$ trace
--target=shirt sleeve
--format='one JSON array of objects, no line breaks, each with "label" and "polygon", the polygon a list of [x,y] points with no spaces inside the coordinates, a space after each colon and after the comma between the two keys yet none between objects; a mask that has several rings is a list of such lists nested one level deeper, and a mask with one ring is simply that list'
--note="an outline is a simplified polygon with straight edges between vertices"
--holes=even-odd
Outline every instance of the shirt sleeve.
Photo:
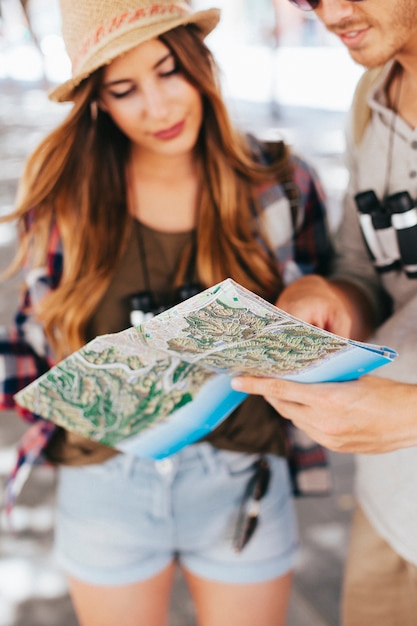
[{"label": "shirt sleeve", "polygon": [[316,172],[312,166],[297,156],[293,156],[294,180],[299,195],[294,222],[294,260],[303,274],[317,273],[326,275],[329,271],[334,252],[329,229],[325,195],[321,184]]},{"label": "shirt sleeve", "polygon": [[375,269],[369,256],[361,230],[354,196],[358,193],[356,148],[354,144],[351,126],[348,126],[347,133],[346,163],[349,173],[349,183],[343,201],[342,219],[334,238],[335,255],[331,267],[331,278],[341,280],[355,285],[358,289],[362,290],[372,307],[379,324],[382,320],[388,305],[388,297],[384,290],[379,276]]},{"label": "shirt sleeve", "polygon": [[18,408],[14,401],[14,395],[27,385],[47,371],[52,366],[54,359],[48,346],[42,326],[35,318],[33,311],[34,305],[58,284],[61,275],[63,262],[61,242],[57,228],[52,227],[47,254],[46,266],[42,268],[25,268],[25,282],[16,314],[12,325],[8,328],[0,328],[0,409],[17,409],[30,421],[35,421],[37,418]]},{"label": "shirt sleeve", "polygon": [[30,304],[30,294],[28,289],[23,298],[15,317],[14,324],[8,329],[3,328],[0,332],[0,409],[16,409],[13,397],[17,392],[49,369],[47,356],[38,353],[30,341],[30,335],[34,336],[34,326],[30,332],[31,323],[29,315],[25,313],[26,309]]}]

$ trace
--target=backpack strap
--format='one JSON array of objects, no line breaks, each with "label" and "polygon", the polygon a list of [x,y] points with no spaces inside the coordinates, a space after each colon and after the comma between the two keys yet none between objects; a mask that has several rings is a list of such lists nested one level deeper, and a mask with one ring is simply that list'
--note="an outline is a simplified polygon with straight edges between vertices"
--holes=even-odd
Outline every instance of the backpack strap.
[{"label": "backpack strap", "polygon": [[365,72],[360,79],[355,90],[351,109],[352,113],[353,135],[355,145],[358,146],[362,139],[363,135],[371,117],[371,110],[368,104],[367,100],[370,89],[375,84],[385,67],[386,66],[381,66],[365,71]]}]

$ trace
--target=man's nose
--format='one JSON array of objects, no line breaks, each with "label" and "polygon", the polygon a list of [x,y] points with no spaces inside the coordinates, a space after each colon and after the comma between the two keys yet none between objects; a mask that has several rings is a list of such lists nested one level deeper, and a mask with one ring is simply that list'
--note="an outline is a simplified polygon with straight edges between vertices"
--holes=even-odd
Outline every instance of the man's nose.
[{"label": "man's nose", "polygon": [[327,26],[333,26],[345,19],[351,17],[355,9],[355,3],[348,0],[322,0],[315,12],[321,21]]}]

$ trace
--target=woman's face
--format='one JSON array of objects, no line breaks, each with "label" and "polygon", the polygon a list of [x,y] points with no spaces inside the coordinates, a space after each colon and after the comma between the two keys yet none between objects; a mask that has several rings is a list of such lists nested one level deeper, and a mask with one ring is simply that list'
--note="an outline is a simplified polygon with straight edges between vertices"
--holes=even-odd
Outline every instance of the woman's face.
[{"label": "woman's face", "polygon": [[188,82],[179,70],[175,59],[168,47],[158,39],[153,39],[140,45],[116,59],[109,65],[105,67],[99,102],[102,109],[108,113],[119,128],[134,143],[135,153],[144,156],[148,155],[175,156],[190,153],[196,145],[202,122],[202,99],[198,90]]}]

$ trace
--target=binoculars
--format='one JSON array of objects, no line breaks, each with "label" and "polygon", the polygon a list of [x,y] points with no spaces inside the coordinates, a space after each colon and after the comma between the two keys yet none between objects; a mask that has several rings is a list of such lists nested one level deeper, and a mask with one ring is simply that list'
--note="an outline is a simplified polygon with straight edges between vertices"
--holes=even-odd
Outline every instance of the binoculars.
[{"label": "binoculars", "polygon": [[369,254],[377,271],[381,273],[403,269],[409,278],[417,278],[417,209],[416,204],[407,191],[398,192],[385,197],[382,203],[372,189],[355,195],[355,201],[358,209],[361,228]]},{"label": "binoculars", "polygon": [[201,292],[204,288],[198,283],[190,283],[181,286],[174,291],[166,304],[161,305],[157,305],[154,296],[151,291],[143,291],[132,294],[129,299],[130,307],[130,321],[133,327],[142,324],[156,315]]}]

